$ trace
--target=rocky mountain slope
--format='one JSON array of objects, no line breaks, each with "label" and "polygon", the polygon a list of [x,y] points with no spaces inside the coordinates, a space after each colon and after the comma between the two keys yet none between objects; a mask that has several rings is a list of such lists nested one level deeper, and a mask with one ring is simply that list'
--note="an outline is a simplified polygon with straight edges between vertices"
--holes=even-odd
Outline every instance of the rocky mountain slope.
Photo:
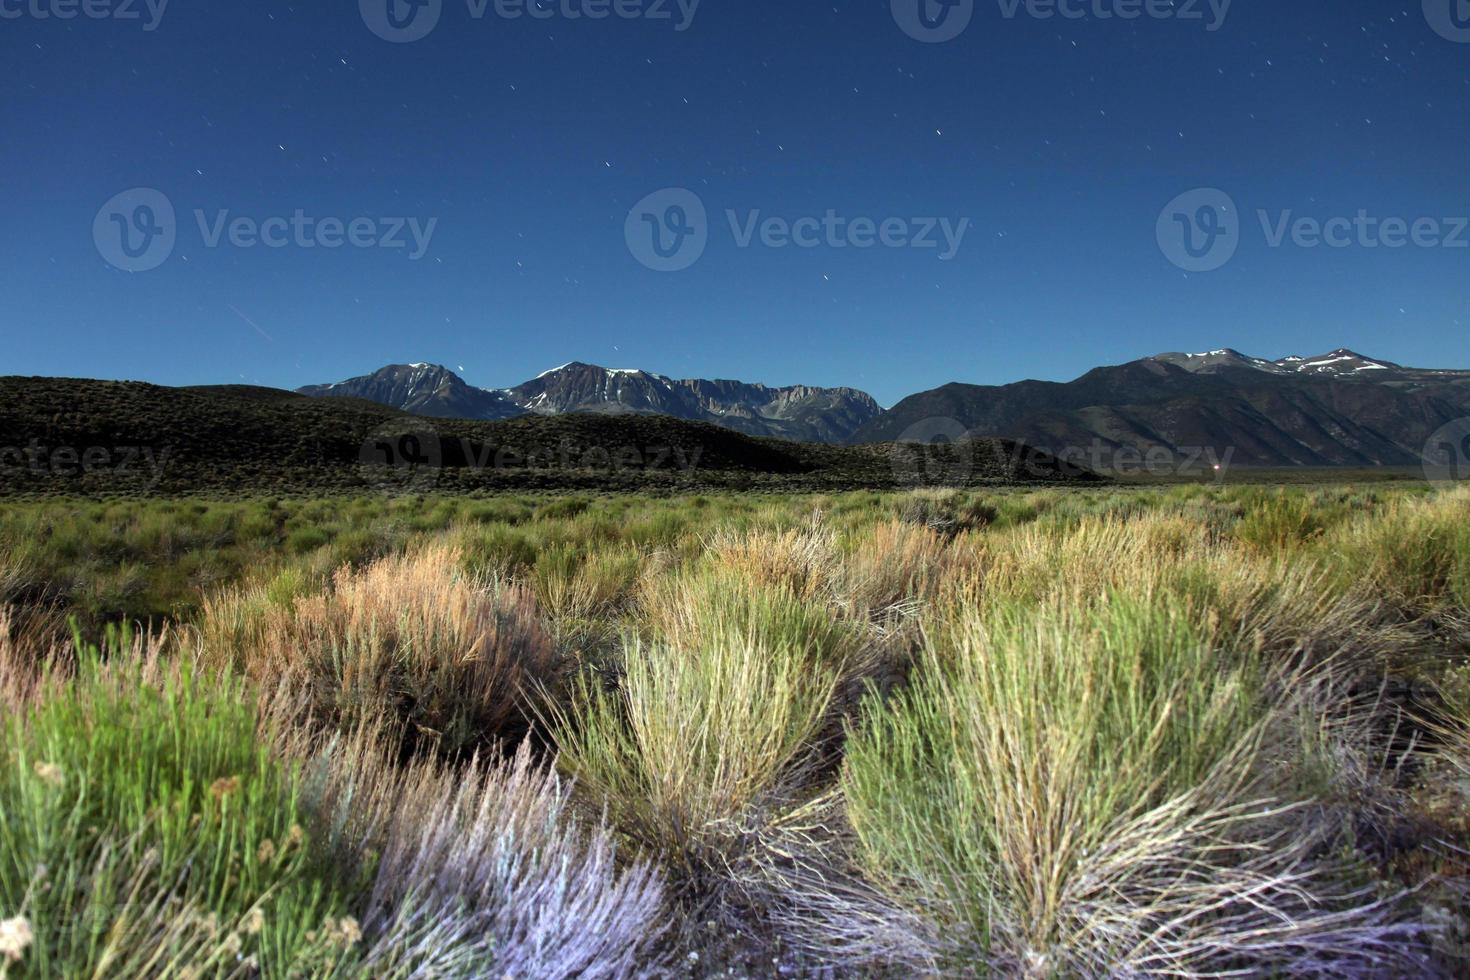
[{"label": "rocky mountain slope", "polygon": [[573,361],[509,389],[482,389],[471,386],[445,367],[423,364],[389,366],[373,374],[330,385],[317,385],[300,389],[300,393],[316,397],[357,397],[429,417],[497,420],[525,414],[548,415],[579,413],[664,415],[687,420],[708,422],[751,435],[836,444],[846,442],[859,427],[877,417],[882,409],[870,396],[854,389],[799,386],[776,388],[735,381],[694,379],[678,380],[640,370],[618,370]]},{"label": "rocky mountain slope", "polygon": [[313,397],[347,397],[363,399],[414,414],[430,417],[493,420],[511,418],[525,413],[524,408],[512,401],[504,391],[481,389],[469,385],[442,365],[417,364],[388,366],[372,374],[335,384],[317,385],[301,388],[298,393]]},{"label": "rocky mountain slope", "polygon": [[1110,470],[1109,461],[1133,460],[1152,451],[1162,458],[1224,461],[1234,466],[1419,466],[1427,440],[1443,426],[1470,415],[1470,371],[1407,368],[1342,349],[1317,357],[1290,357],[1272,361],[1226,349],[1197,354],[1169,353],[1113,367],[1098,368],[1068,383],[1028,381],[1002,386],[948,385],[907,398],[853,434],[855,443],[902,440],[942,419],[975,436],[1004,436]]},{"label": "rocky mountain slope", "polygon": [[613,370],[574,361],[507,390],[476,389],[444,367],[422,364],[395,366],[339,384],[301,389],[305,395],[362,398],[418,415],[495,421],[525,415],[658,415],[710,423],[745,434],[838,445],[978,437],[1010,439],[1063,455],[1089,468],[1124,469],[1141,457],[1233,466],[1418,466],[1429,438],[1445,425],[1470,416],[1470,371],[1413,368],[1343,349],[1312,357],[1259,358],[1227,348],[1199,353],[1166,353],[1116,366],[1098,368],[1068,383],[1029,381],[1000,386],[952,384],[908,397],[885,413],[870,396],[850,388],[771,387],[734,381],[678,380],[640,370]]},{"label": "rocky mountain slope", "polygon": [[170,388],[136,382],[0,377],[0,426],[11,445],[0,447],[0,495],[60,494],[97,497],[192,494],[485,493],[506,490],[566,490],[688,493],[731,490],[775,492],[1093,482],[1094,476],[1007,440],[983,440],[950,446],[876,445],[849,447],[755,437],[710,424],[651,414],[571,413],[493,421],[423,418],[356,397],[312,398],[289,392],[241,386]]}]

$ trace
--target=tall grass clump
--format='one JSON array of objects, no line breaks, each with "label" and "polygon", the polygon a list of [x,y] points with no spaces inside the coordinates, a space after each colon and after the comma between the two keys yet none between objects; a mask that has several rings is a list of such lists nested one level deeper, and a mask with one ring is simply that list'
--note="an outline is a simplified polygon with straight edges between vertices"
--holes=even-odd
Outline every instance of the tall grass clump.
[{"label": "tall grass clump", "polygon": [[610,627],[633,601],[642,570],[649,556],[638,549],[618,543],[585,555],[567,544],[543,552],[530,576],[532,588],[551,629],[560,640],[598,645],[608,637]]},{"label": "tall grass clump", "polygon": [[966,532],[980,530],[995,524],[1000,515],[996,507],[980,498],[955,491],[915,492],[901,497],[896,504],[896,517],[902,523],[927,529],[947,538],[952,538]]},{"label": "tall grass clump", "polygon": [[942,972],[966,973],[973,962],[1008,976],[1195,975],[1222,970],[1329,973],[1352,963],[1373,965],[1388,954],[1377,908],[1345,909],[1311,898],[1309,858],[1319,842],[1309,831],[1290,825],[1290,806],[1251,795],[1269,715],[1257,665],[1219,654],[1209,630],[1176,604],[1116,594],[1089,611],[1062,606],[994,608],[986,617],[961,617],[945,635],[932,637],[912,687],[873,711],[850,739],[842,784],[859,862],[896,907],[930,925],[921,956]]},{"label": "tall grass clump", "polygon": [[915,617],[950,571],[951,530],[905,520],[864,523],[846,540],[817,512],[803,525],[795,528],[724,529],[708,537],[708,558],[711,565],[754,585],[787,589],[801,600],[827,608],[829,614],[885,631]]},{"label": "tall grass clump", "polygon": [[22,540],[6,542],[0,552],[0,605],[14,601],[33,589],[38,576],[34,544]]},{"label": "tall grass clump", "polygon": [[659,962],[658,942],[665,929],[662,880],[646,860],[620,861],[610,834],[602,824],[576,818],[569,786],[550,769],[538,767],[525,745],[511,758],[475,759],[453,768],[428,758],[396,766],[377,726],[366,725],[315,750],[307,759],[306,798],[330,831],[328,843],[340,862],[366,881],[356,905],[364,936],[361,953],[364,975],[376,977],[496,976],[566,978],[622,978],[650,970]]},{"label": "tall grass clump", "polygon": [[725,527],[709,535],[705,543],[707,557],[715,566],[738,576],[756,587],[772,587],[784,589],[803,601],[826,603],[834,599],[831,577],[838,564],[837,535],[824,521],[820,512],[814,512],[802,526],[788,528],[759,528],[747,530]]},{"label": "tall grass clump", "polygon": [[361,569],[343,567],[325,592],[276,601],[258,592],[229,595],[206,608],[200,632],[202,653],[210,661],[236,665],[261,682],[287,683],[306,692],[312,708],[345,726],[383,712],[406,721],[412,740],[427,740],[451,755],[524,730],[532,690],[556,686],[563,660],[541,622],[531,591],[519,585],[477,578],[464,570],[459,551],[435,543],[406,555],[385,558]]},{"label": "tall grass clump", "polygon": [[74,658],[71,646],[64,641],[64,630],[57,615],[50,610],[0,605],[0,717],[23,712],[50,688],[64,669],[70,666]]},{"label": "tall grass clump", "polygon": [[1470,633],[1470,489],[1460,488],[1421,498],[1397,498],[1380,512],[1368,515],[1342,527],[1324,543],[1344,588],[1357,587],[1388,600],[1406,617],[1435,617],[1462,633]]},{"label": "tall grass clump", "polygon": [[1248,547],[1267,554],[1285,554],[1302,545],[1315,541],[1347,517],[1347,510],[1342,501],[1332,499],[1326,494],[1279,489],[1274,491],[1250,493],[1240,504],[1247,509],[1232,530],[1234,539]]},{"label": "tall grass clump", "polygon": [[955,559],[952,536],[932,528],[898,521],[887,521],[864,528],[855,538],[832,573],[838,606],[850,617],[882,630],[894,629],[919,617],[942,583],[954,573]]},{"label": "tall grass clump", "polygon": [[358,926],[347,913],[342,884],[313,850],[294,775],[272,759],[257,727],[253,695],[238,682],[200,675],[188,663],[162,667],[158,643],[115,634],[104,651],[83,650],[75,677],[51,679],[42,698],[4,719],[0,783],[0,917],[23,918],[33,939],[18,966],[23,976],[329,975],[355,962]]},{"label": "tall grass clump", "polygon": [[802,656],[835,668],[851,656],[861,637],[851,624],[837,619],[830,605],[797,595],[783,585],[750,581],[748,577],[717,565],[685,570],[675,574],[650,576],[644,583],[638,604],[643,638],[682,649],[700,649],[720,642],[733,635],[748,637],[753,644],[802,651]]},{"label": "tall grass clump", "polygon": [[663,637],[650,641],[630,637],[623,648],[618,677],[611,686],[595,676],[583,678],[569,707],[554,719],[561,767],[596,805],[605,808],[612,826],[647,853],[660,855],[686,897],[704,898],[723,884],[754,833],[775,812],[804,793],[819,762],[842,669],[833,659],[831,623],[821,624],[786,590],[751,590],[730,594],[726,604],[708,601],[672,625]]}]

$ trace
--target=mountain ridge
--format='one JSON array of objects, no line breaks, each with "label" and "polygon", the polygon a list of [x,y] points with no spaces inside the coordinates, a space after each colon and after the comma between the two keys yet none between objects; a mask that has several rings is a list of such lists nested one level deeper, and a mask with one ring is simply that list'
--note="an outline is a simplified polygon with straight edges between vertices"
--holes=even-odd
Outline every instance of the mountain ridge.
[{"label": "mountain ridge", "polygon": [[1411,368],[1342,348],[1316,357],[1255,358],[1228,347],[1201,353],[1167,353],[1092,370],[1069,382],[1024,381],[1000,386],[969,385],[957,382],[907,397],[853,435],[854,443],[898,441],[937,418],[950,420],[969,436],[986,437],[999,433],[1053,453],[1105,460],[1156,452],[1176,458],[1229,454],[1235,466],[1408,466],[1422,463],[1425,444],[1438,429],[1470,416],[1470,371]]},{"label": "mountain ridge", "polygon": [[0,497],[54,494],[103,498],[125,496],[487,493],[536,490],[699,494],[708,491],[809,492],[949,486],[1094,483],[1096,476],[1007,440],[981,440],[956,446],[839,446],[751,436],[709,423],[641,413],[528,415],[506,420],[427,419],[367,400],[347,397],[315,398],[278,390],[238,385],[167,387],[142,382],[0,376],[0,428],[11,445],[0,445]]},{"label": "mountain ridge", "polygon": [[429,417],[499,420],[526,414],[555,415],[579,412],[610,414],[652,414],[712,423],[750,435],[835,444],[845,443],[854,431],[883,411],[871,395],[854,388],[826,388],[804,385],[777,387],[726,379],[676,379],[639,369],[611,369],[574,360],[508,389],[475,388],[444,366],[425,363],[387,366],[374,373],[332,384],[305,386],[297,392],[312,397],[357,397]]},{"label": "mountain ridge", "polygon": [[1012,439],[1056,454],[1079,453],[1094,466],[1126,454],[1164,453],[1172,458],[1229,457],[1236,466],[1408,466],[1420,463],[1426,442],[1439,428],[1470,416],[1470,371],[1408,367],[1342,347],[1317,356],[1256,357],[1225,347],[1203,352],[1167,352],[1116,365],[1096,367],[1070,381],[1024,380],[1005,385],[952,383],[911,395],[887,410],[858,388],[797,385],[778,387],[721,379],[676,379],[637,368],[613,369],[571,360],[509,389],[475,388],[444,366],[424,363],[391,366],[349,381],[298,389],[313,397],[355,397],[429,417],[491,420],[584,413],[607,415],[658,415],[709,423],[749,435],[836,446],[963,437]]}]

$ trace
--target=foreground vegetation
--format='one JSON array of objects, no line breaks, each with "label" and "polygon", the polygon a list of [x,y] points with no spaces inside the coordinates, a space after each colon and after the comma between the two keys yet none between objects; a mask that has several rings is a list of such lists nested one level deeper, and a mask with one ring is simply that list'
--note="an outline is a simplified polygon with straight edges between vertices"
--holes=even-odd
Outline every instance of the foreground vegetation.
[{"label": "foreground vegetation", "polygon": [[1462,975],[1470,965],[1470,669],[1470,492],[1374,487],[1047,490],[810,496],[412,498],[310,501],[16,502],[0,516],[0,976],[242,976],[246,977],[946,975],[970,976]]}]

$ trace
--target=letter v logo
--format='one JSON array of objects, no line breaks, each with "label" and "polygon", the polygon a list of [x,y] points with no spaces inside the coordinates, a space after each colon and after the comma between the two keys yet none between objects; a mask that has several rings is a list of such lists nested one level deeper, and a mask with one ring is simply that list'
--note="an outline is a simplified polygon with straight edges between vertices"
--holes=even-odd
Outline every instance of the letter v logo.
[{"label": "letter v logo", "polygon": [[913,39],[925,43],[942,43],[955,39],[967,29],[973,17],[975,6],[974,0],[891,0],[891,10],[895,21],[902,30]]}]

